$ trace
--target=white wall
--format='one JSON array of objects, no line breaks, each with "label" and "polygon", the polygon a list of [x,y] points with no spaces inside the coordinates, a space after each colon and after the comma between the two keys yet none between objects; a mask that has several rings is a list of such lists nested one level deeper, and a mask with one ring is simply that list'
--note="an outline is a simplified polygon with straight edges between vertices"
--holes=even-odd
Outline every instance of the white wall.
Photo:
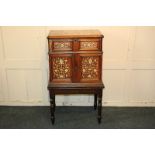
[{"label": "white wall", "polygon": [[[103,105],[108,106],[155,106],[155,27],[0,27],[0,105],[49,105],[48,98],[47,84],[48,78],[48,57],[47,40],[46,38],[50,29],[90,29],[96,28],[101,30],[105,37],[103,43],[104,55],[103,68],[103,80],[105,85]],[[79,96],[73,95],[75,96],[57,96],[56,99],[58,105],[93,105],[93,96],[83,95]]]}]

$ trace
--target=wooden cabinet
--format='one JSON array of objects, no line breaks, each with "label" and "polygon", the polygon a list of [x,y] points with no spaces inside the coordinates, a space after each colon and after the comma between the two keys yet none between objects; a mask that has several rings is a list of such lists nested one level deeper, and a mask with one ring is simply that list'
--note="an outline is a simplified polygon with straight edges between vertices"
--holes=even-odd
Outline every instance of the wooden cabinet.
[{"label": "wooden cabinet", "polygon": [[52,123],[54,123],[55,118],[54,114],[55,106],[55,94],[77,94],[81,93],[88,94],[94,94],[94,106],[95,110],[98,106],[98,121],[101,122],[102,94],[102,90],[104,86],[102,82],[102,41],[103,35],[97,30],[58,30],[50,31],[48,38],[49,56],[49,73],[50,71],[49,79],[49,83],[48,87],[50,95],[51,103],[51,115]]}]

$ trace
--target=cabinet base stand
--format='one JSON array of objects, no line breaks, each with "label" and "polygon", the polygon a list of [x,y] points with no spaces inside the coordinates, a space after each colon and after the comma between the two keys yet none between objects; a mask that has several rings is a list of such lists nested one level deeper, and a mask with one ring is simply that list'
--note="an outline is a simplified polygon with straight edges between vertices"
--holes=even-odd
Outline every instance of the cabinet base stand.
[{"label": "cabinet base stand", "polygon": [[56,105],[55,100],[55,95],[62,94],[94,94],[94,107],[95,111],[97,108],[98,112],[98,116],[97,117],[99,125],[101,123],[102,115],[102,93],[104,86],[101,82],[101,84],[80,84],[76,83],[78,84],[68,84],[70,85],[64,84],[49,84],[48,87],[49,92],[50,96],[50,103],[51,119],[53,125],[55,122],[55,109]]}]

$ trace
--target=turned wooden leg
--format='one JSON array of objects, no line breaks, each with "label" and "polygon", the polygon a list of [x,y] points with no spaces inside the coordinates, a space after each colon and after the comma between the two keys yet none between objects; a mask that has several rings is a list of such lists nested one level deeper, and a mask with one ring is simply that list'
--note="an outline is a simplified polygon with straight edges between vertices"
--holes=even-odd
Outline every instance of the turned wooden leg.
[{"label": "turned wooden leg", "polygon": [[98,123],[100,124],[101,123],[102,113],[102,90],[101,90],[98,96]]},{"label": "turned wooden leg", "polygon": [[55,114],[54,116],[55,106],[55,94],[51,94],[50,92],[50,104],[51,116],[51,120],[53,125],[55,121]]},{"label": "turned wooden leg", "polygon": [[94,108],[96,111],[97,105],[97,94],[94,94]]},{"label": "turned wooden leg", "polygon": [[54,113],[55,111],[56,104],[55,101],[55,95],[53,95],[54,108]]}]

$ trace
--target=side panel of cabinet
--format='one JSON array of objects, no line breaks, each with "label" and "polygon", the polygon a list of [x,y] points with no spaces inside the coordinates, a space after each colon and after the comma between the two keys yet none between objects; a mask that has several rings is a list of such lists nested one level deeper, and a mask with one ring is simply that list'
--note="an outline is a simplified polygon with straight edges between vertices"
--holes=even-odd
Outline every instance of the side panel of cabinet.
[{"label": "side panel of cabinet", "polygon": [[79,70],[78,74],[79,74],[78,76],[79,82],[87,82],[85,83],[94,82],[101,82],[101,78],[102,64],[102,54],[97,54],[97,53],[95,54],[77,54],[78,60],[78,66]]},{"label": "side panel of cabinet", "polygon": [[72,54],[51,54],[49,55],[50,63],[50,82],[63,83],[70,82],[68,83],[72,82],[72,73],[73,59]]}]

